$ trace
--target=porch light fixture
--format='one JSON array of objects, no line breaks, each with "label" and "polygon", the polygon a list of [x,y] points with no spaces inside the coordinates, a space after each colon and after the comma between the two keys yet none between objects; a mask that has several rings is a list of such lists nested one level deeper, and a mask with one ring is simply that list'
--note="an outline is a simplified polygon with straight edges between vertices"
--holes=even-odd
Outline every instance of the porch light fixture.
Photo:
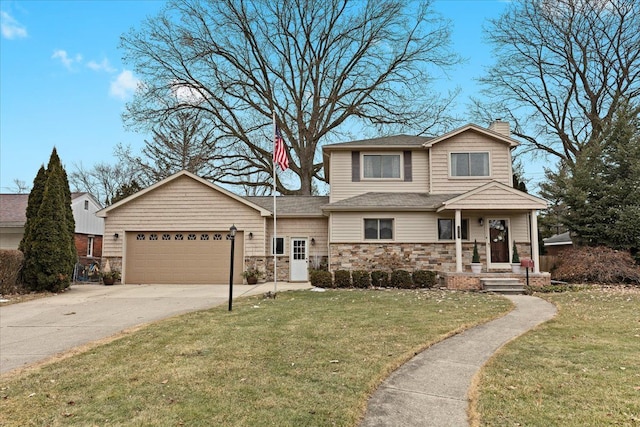
[{"label": "porch light fixture", "polygon": [[233,284],[234,262],[235,237],[236,235],[237,229],[234,224],[229,229],[230,231],[229,238],[231,242],[230,261],[230,267],[229,290],[229,296],[228,311],[232,311]]},{"label": "porch light fixture", "polygon": [[248,235],[250,241],[251,240],[253,239],[253,233],[251,232],[250,231]]},{"label": "porch light fixture", "polygon": [[483,226],[484,222],[483,218],[481,216],[478,220],[479,225],[482,226]]},{"label": "porch light fixture", "polygon": [[119,238],[119,234],[118,233],[114,233],[113,237],[117,240]]},{"label": "porch light fixture", "polygon": [[311,245],[314,246],[316,242],[315,243],[315,238],[311,238]]}]

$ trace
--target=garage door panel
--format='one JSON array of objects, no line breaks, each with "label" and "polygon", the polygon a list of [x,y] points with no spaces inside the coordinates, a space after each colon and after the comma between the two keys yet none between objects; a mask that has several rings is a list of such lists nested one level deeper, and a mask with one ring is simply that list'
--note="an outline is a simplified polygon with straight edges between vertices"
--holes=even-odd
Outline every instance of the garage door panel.
[{"label": "garage door panel", "polygon": [[[230,250],[231,242],[225,238],[229,233],[222,231],[174,232],[159,231],[155,232],[126,232],[126,248],[125,279],[126,283],[157,284],[209,284],[214,283],[227,284],[229,280]],[[234,264],[234,283],[242,284],[243,253],[243,233],[239,232],[236,236]]]}]

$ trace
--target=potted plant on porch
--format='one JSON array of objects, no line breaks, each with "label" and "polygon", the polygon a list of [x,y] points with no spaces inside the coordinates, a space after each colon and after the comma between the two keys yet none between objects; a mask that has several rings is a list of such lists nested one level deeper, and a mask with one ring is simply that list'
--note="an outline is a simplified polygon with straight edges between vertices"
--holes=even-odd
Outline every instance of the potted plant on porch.
[{"label": "potted plant on porch", "polygon": [[480,256],[478,251],[477,242],[478,241],[474,240],[473,254],[472,256],[471,269],[474,274],[479,274],[481,271],[482,265],[480,261]]},{"label": "potted plant on porch", "polygon": [[256,268],[257,267],[251,267],[249,268],[243,272],[243,276],[246,280],[248,285],[253,285],[257,283],[260,278],[264,276],[264,273]]},{"label": "potted plant on porch", "polygon": [[114,269],[115,270],[104,271],[101,273],[101,277],[104,285],[113,285],[116,281],[120,279],[120,272]]},{"label": "potted plant on porch", "polygon": [[517,250],[517,246],[515,240],[513,243],[513,250],[511,267],[513,273],[520,273],[520,259]]}]

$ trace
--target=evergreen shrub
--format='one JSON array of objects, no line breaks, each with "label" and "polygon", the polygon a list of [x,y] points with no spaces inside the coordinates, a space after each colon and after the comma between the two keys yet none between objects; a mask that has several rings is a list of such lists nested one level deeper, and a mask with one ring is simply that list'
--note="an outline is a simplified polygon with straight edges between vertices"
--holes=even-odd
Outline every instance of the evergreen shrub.
[{"label": "evergreen shrub", "polygon": [[371,287],[371,277],[369,272],[364,270],[357,270],[352,272],[352,280],[354,288],[360,288],[365,289]]},{"label": "evergreen shrub", "polygon": [[336,270],[334,274],[334,278],[335,286],[338,288],[350,288],[351,286],[351,276],[350,271],[346,270]]},{"label": "evergreen shrub", "polygon": [[437,283],[436,272],[428,270],[415,270],[412,274],[412,278],[414,285],[418,288],[431,288],[435,287]]},{"label": "evergreen shrub", "polygon": [[330,271],[320,270],[311,270],[310,275],[310,281],[312,286],[322,288],[330,288],[334,287],[334,285]]},{"label": "evergreen shrub", "polygon": [[394,270],[391,274],[390,284],[392,287],[404,289],[410,289],[414,288],[414,286],[411,275],[407,270]]},{"label": "evergreen shrub", "polygon": [[377,287],[388,287],[389,285],[389,275],[386,271],[376,270],[372,272],[371,273],[371,280],[372,286]]}]

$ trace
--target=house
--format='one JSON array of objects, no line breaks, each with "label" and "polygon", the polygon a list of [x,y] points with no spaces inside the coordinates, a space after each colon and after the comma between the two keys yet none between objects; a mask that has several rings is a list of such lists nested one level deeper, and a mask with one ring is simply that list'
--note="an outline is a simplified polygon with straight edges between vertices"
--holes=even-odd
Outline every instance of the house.
[{"label": "house", "polygon": [[573,247],[573,242],[569,231],[558,234],[556,234],[550,237],[543,239],[543,244],[546,250],[546,254],[552,256],[556,256],[565,250]]},{"label": "house", "polygon": [[512,188],[511,150],[519,145],[510,135],[508,122],[495,121],[488,129],[470,124],[435,138],[402,135],[327,145],[323,147],[324,168],[331,189],[328,197],[277,196],[276,235],[274,240],[273,197],[242,197],[185,171],[180,172],[98,212],[105,220],[104,256],[123,271],[123,283],[228,283],[230,260],[229,228],[234,224],[237,229],[234,263],[234,283],[242,283],[241,271],[250,266],[266,271],[268,280],[272,280],[274,253],[277,264],[278,280],[307,281],[309,267],[325,263],[331,271],[385,268],[391,263],[399,263],[406,269],[426,269],[438,271],[445,285],[457,288],[478,288],[479,278],[469,271],[473,243],[477,241],[486,275],[510,272],[510,257],[515,244],[521,257],[533,257],[532,280],[546,282],[550,276],[539,271],[537,235],[537,211],[546,208],[546,201]]},{"label": "house", "polygon": [[[71,206],[75,222],[75,244],[80,260],[100,258],[102,254],[102,238],[104,227],[104,220],[95,215],[98,210],[102,208],[99,202],[91,195],[85,192],[71,193]],[[0,194],[0,249],[18,249],[19,244],[23,237],[26,220],[26,212],[29,194]]]}]

